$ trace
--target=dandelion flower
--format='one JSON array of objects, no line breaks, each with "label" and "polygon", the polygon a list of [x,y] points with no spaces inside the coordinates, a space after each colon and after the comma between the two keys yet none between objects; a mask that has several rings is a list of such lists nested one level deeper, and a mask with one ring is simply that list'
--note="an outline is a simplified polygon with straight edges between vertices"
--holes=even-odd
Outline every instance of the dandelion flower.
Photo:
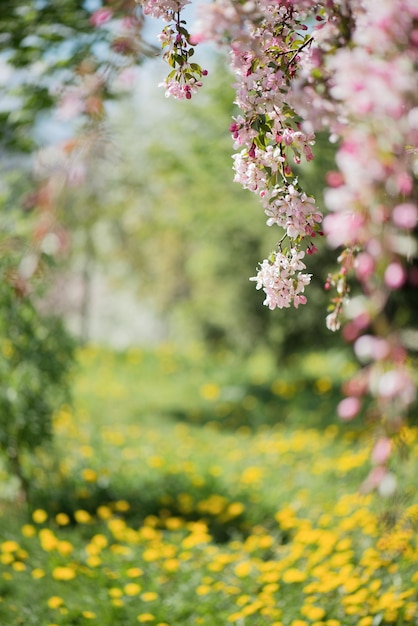
[{"label": "dandelion flower", "polygon": [[49,598],[47,602],[49,608],[55,609],[61,607],[64,603],[64,602],[62,598],[58,596],[53,596]]},{"label": "dandelion flower", "polygon": [[77,523],[82,524],[86,524],[92,521],[91,515],[86,511],[81,509],[76,511],[75,510],[74,517]]},{"label": "dandelion flower", "polygon": [[48,515],[46,511],[42,509],[36,509],[32,514],[32,518],[34,522],[40,524],[44,523],[47,519]]},{"label": "dandelion flower", "polygon": [[56,522],[59,526],[65,526],[69,524],[70,523],[70,519],[68,515],[65,513],[59,513],[55,516],[55,520]]},{"label": "dandelion flower", "polygon": [[64,566],[56,566],[52,571],[52,577],[56,580],[62,581],[66,581],[74,579],[76,576],[76,574],[73,568]]},{"label": "dandelion flower", "polygon": [[126,595],[130,596],[134,596],[140,593],[141,589],[142,589],[141,585],[140,585],[136,583],[127,583],[124,588]]},{"label": "dandelion flower", "polygon": [[34,526],[30,524],[24,524],[26,525],[22,526],[22,535],[29,538],[34,536],[36,534],[36,530]]},{"label": "dandelion flower", "polygon": [[155,592],[153,592],[149,591],[151,592],[146,592],[141,595],[141,599],[145,602],[147,602],[155,600],[158,598],[158,594]]}]

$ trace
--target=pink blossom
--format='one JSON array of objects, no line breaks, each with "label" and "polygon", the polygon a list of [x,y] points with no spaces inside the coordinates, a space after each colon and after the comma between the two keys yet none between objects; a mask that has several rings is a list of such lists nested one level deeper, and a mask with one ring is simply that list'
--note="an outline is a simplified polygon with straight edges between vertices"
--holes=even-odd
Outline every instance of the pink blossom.
[{"label": "pink blossom", "polygon": [[404,285],[406,278],[406,272],[404,268],[399,262],[394,262],[389,264],[385,271],[384,276],[384,280],[386,285],[390,288],[395,290],[400,288]]},{"label": "pink blossom", "polygon": [[390,352],[390,347],[386,339],[380,337],[376,337],[372,335],[363,335],[357,339],[354,346],[354,351],[358,359],[362,362],[367,362],[371,361],[382,360],[388,357]]},{"label": "pink blossom", "polygon": [[410,376],[404,368],[395,370],[391,370],[385,373],[379,378],[378,385],[378,393],[382,398],[391,399],[397,398],[403,405],[407,406],[411,404],[415,398],[416,393],[414,383]]},{"label": "pink blossom", "polygon": [[356,274],[360,281],[364,281],[371,277],[375,269],[375,262],[373,258],[369,253],[363,252],[358,255],[355,262]]},{"label": "pink blossom", "polygon": [[364,224],[364,219],[362,215],[354,212],[342,212],[338,213],[332,213],[326,216],[323,223],[324,229],[329,245],[333,248],[341,246],[346,246],[354,244],[362,239],[362,228]]},{"label": "pink blossom", "polygon": [[375,444],[372,452],[371,459],[374,464],[378,465],[378,464],[382,465],[386,463],[390,456],[392,449],[392,442],[389,438],[385,437],[380,437]]},{"label": "pink blossom", "polygon": [[301,260],[304,256],[304,252],[291,249],[286,255],[279,251],[273,254],[273,260],[265,260],[261,263],[257,276],[249,279],[257,282],[256,288],[261,289],[265,292],[266,296],[264,304],[271,309],[278,308],[288,308],[292,303],[296,309],[301,304],[306,304],[306,298],[303,294],[305,287],[310,283],[311,275],[302,273],[302,270],[306,268],[305,264]]},{"label": "pink blossom", "polygon": [[361,407],[361,403],[358,397],[351,396],[343,399],[337,406],[337,411],[338,415],[341,419],[345,421],[349,421],[355,418],[359,412]]},{"label": "pink blossom", "polygon": [[416,227],[418,219],[418,209],[416,205],[411,203],[402,203],[394,207],[392,214],[392,220],[395,226],[399,228],[410,230],[414,229]]}]

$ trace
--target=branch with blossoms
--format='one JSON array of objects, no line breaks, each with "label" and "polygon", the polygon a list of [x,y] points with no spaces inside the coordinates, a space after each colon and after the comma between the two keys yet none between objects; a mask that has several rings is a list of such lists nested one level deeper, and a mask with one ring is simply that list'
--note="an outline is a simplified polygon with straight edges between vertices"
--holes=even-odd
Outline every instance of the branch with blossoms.
[{"label": "branch with blossoms", "polygon": [[[360,374],[344,385],[345,398],[337,408],[342,420],[353,420],[370,397],[373,402],[367,418],[376,424],[376,443],[371,457],[372,469],[363,486],[367,490],[376,487],[389,494],[396,484],[388,466],[396,437],[401,437],[407,414],[415,400],[415,382],[403,333],[387,310],[395,292],[407,286],[418,287],[417,269],[410,262],[418,256],[417,244],[418,96],[416,92],[418,60],[418,9],[414,0],[350,0],[335,1],[288,0],[276,3],[261,0],[240,3],[224,0],[201,5],[193,41],[211,41],[227,49],[235,77],[236,103],[241,111],[230,126],[236,152],[234,159],[235,181],[259,196],[269,226],[278,226],[283,231],[276,248],[260,265],[256,276],[251,279],[265,294],[264,304],[273,309],[306,304],[305,290],[311,279],[303,259],[317,250],[313,239],[324,232],[329,247],[338,250],[338,268],[329,274],[324,287],[332,294],[326,324],[331,331],[341,330],[351,344],[361,367]],[[327,212],[324,221],[313,200],[300,186],[293,166],[312,159],[316,132],[325,129],[338,146],[335,172],[328,173],[324,199]],[[181,6],[172,0],[144,0],[144,12],[172,16]],[[181,74],[171,72],[169,81],[179,81],[180,87],[170,89],[170,94],[185,97]],[[170,28],[169,40],[180,35],[178,30]]]},{"label": "branch with blossoms", "polygon": [[172,69],[161,86],[166,87],[165,97],[172,96],[177,99],[190,99],[203,84],[201,78],[207,75],[207,71],[198,64],[191,61],[196,43],[193,42],[190,34],[185,26],[186,22],[181,17],[183,8],[191,0],[169,0],[162,3],[151,0],[145,0],[142,4],[145,15],[161,19],[168,23],[158,37],[163,51],[163,58]]},{"label": "branch with blossoms", "polygon": [[63,141],[53,142],[36,152],[33,159],[33,171],[35,187],[25,200],[25,209],[31,211],[34,217],[32,237],[21,252],[20,264],[13,276],[13,282],[20,293],[24,294],[31,290],[31,284],[36,275],[42,276],[42,269],[53,259],[65,256],[69,248],[69,235],[62,222],[58,210],[66,193],[84,185],[88,179],[90,163],[107,152],[109,144],[105,124],[105,101],[132,88],[136,78],[135,66],[152,51],[142,38],[143,17],[138,7],[123,0],[114,0],[91,13],[90,24],[95,40],[106,43],[106,55],[103,48],[100,56],[96,58],[93,53],[79,62],[72,73],[70,81],[53,83],[52,94],[55,101],[54,115],[59,122],[67,124],[73,129],[71,136]]}]

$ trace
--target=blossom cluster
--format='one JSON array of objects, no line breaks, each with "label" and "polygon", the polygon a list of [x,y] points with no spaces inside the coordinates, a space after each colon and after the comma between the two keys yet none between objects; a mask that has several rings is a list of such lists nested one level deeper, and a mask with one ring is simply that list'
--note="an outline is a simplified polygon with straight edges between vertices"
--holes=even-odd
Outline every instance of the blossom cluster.
[{"label": "blossom cluster", "polygon": [[270,309],[279,308],[288,308],[292,302],[296,309],[301,304],[306,304],[306,298],[303,292],[306,286],[310,283],[311,275],[302,272],[306,267],[302,260],[305,254],[303,250],[298,252],[295,248],[291,248],[286,255],[279,251],[272,254],[270,259],[266,260],[261,263],[257,276],[250,279],[257,282],[257,289],[263,288],[267,297],[264,302]]},{"label": "blossom cluster", "polygon": [[191,0],[169,0],[162,2],[155,0],[145,0],[142,4],[144,13],[160,19],[167,23],[158,37],[164,52],[164,58],[169,66],[173,68],[164,82],[159,85],[165,88],[166,98],[171,96],[177,99],[190,99],[202,85],[201,77],[207,75],[207,70],[203,69],[200,65],[190,60],[194,53],[195,44],[185,26],[185,21],[181,19],[182,10]]}]

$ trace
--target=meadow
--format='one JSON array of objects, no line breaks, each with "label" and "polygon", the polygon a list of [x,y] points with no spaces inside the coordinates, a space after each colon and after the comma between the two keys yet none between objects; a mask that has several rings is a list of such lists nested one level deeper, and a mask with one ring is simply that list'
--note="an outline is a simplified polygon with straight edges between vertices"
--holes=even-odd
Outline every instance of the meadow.
[{"label": "meadow", "polygon": [[73,403],[58,408],[54,418],[54,444],[26,461],[32,479],[29,503],[17,500],[15,483],[1,466],[0,543],[0,626],[131,626],[140,623],[156,626],[393,626],[418,624],[418,503],[416,487],[418,468],[418,428],[404,428],[393,463],[400,487],[395,497],[364,494],[359,489],[370,468],[371,433],[353,424],[339,424],[335,412],[340,386],[354,366],[341,352],[308,353],[280,368],[269,353],[259,349],[245,361],[225,351],[209,356],[198,344],[181,353],[168,344],[151,351],[132,349],[121,354],[92,346],[80,350],[74,381]]}]

